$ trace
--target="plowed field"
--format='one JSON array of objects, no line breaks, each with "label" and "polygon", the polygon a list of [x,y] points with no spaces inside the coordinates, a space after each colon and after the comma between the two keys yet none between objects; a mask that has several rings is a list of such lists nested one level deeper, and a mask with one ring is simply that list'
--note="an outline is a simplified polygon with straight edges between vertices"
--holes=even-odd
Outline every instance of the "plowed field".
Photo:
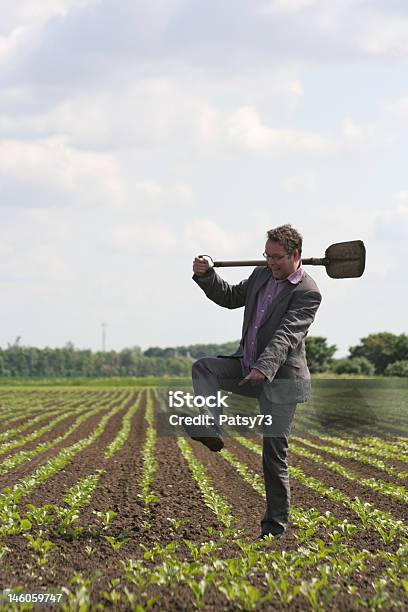
[{"label": "plowed field", "polygon": [[125,388],[97,389],[79,388],[5,388],[0,390],[0,584],[3,609],[30,609],[59,610],[195,610],[353,610],[408,609],[408,441],[403,435],[369,436],[320,435],[306,423],[307,412],[301,412],[289,446],[292,505],[290,526],[282,539],[258,542],[259,524],[264,508],[260,437],[227,437],[224,451],[213,454],[200,444],[184,438],[158,436],[155,421],[161,398],[155,388]]}]

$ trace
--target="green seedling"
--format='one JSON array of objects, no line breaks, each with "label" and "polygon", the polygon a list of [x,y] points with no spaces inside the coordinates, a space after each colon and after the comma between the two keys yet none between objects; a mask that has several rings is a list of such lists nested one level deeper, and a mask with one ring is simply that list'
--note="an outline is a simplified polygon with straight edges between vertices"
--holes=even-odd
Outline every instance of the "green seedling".
[{"label": "green seedling", "polygon": [[[300,593],[300,585],[291,583],[287,574],[280,575],[278,578],[267,573],[265,577],[269,592],[274,595],[277,600],[283,604],[290,605]],[[302,574],[299,570],[297,573],[297,579]]]},{"label": "green seedling", "polygon": [[37,563],[41,566],[45,565],[48,561],[49,553],[55,550],[57,550],[57,546],[52,542],[50,540],[46,540],[41,537],[42,533],[41,530],[36,538],[29,534],[24,534],[24,536],[28,542],[28,546],[33,549]]},{"label": "green seedling", "polygon": [[103,530],[107,530],[110,526],[113,520],[117,515],[117,512],[110,510],[106,512],[93,511],[93,515],[94,513],[100,520],[103,526]]},{"label": "green seedling", "polygon": [[139,494],[137,495],[143,502],[146,506],[151,505],[156,505],[160,504],[160,498],[159,498],[153,493],[148,493],[146,494],[142,493],[144,494]]},{"label": "green seedling", "polygon": [[114,589],[110,590],[112,591],[103,591],[102,593],[102,597],[111,604],[114,609],[120,609],[119,605],[122,599],[122,594],[118,591]]},{"label": "green seedling", "polygon": [[76,586],[89,588],[102,576],[102,572],[99,570],[94,570],[88,578],[84,578],[81,574],[74,574],[69,581],[69,583]]},{"label": "green seedling", "polygon": [[47,504],[43,506],[35,506],[32,504],[26,504],[26,513],[31,522],[41,528],[50,525],[55,519],[56,506],[52,504]]},{"label": "green seedling", "polygon": [[214,583],[216,575],[214,571],[210,572],[208,567],[204,567],[203,570],[201,579],[197,580],[193,577],[186,577],[185,581],[186,583],[193,593],[195,600],[195,604],[198,609],[204,608],[205,602],[205,598],[207,594],[211,587]]},{"label": "green seedling", "polygon": [[145,560],[149,560],[154,561],[157,559],[163,559],[172,558],[174,553],[177,549],[179,545],[177,541],[173,540],[168,544],[163,547],[156,543],[153,547],[142,544],[140,546],[144,552],[143,556]]},{"label": "green seedling", "polygon": [[3,559],[4,559],[8,552],[11,552],[11,549],[5,545],[0,545],[0,563],[1,563]]},{"label": "green seedling", "polygon": [[125,537],[127,538],[118,539],[112,536],[104,536],[104,539],[109,543],[111,547],[114,551],[118,551],[122,546],[128,542],[129,538]]},{"label": "green seedling", "polygon": [[176,530],[180,529],[186,522],[186,520],[185,519],[181,519],[169,518],[168,516],[167,521],[170,523],[172,530],[178,531]]}]

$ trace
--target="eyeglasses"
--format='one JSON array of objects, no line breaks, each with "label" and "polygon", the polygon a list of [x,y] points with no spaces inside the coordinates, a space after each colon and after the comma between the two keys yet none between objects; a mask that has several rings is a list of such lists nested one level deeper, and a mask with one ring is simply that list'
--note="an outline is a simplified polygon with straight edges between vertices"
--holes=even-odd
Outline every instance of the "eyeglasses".
[{"label": "eyeglasses", "polygon": [[291,257],[287,255],[272,255],[272,256],[264,252],[263,255],[264,258],[270,261],[277,262],[279,262],[288,257]]}]

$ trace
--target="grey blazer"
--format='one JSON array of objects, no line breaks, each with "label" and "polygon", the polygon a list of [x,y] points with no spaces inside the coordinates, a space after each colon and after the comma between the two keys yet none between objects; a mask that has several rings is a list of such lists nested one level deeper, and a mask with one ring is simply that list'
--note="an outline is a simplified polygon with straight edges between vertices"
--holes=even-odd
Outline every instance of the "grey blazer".
[{"label": "grey blazer", "polygon": [[[321,294],[314,280],[305,272],[301,280],[296,284],[287,281],[279,294],[274,299],[257,332],[256,361],[253,367],[262,372],[266,378],[263,390],[268,400],[280,403],[305,402],[310,396],[310,373],[307,365],[304,339],[313,320],[321,302]],[[194,275],[193,279],[203,290],[208,298],[220,306],[231,309],[245,306],[240,346],[234,354],[219,356],[239,358],[243,356],[243,341],[256,306],[257,292],[269,280],[271,272],[267,267],[256,267],[248,278],[235,285],[231,285],[222,279],[212,267],[205,276]]]}]

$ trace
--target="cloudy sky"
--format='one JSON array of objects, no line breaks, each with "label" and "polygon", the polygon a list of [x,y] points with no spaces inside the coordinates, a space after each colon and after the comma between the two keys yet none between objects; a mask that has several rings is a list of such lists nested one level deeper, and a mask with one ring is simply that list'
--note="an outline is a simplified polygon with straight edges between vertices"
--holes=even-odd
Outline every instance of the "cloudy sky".
[{"label": "cloudy sky", "polygon": [[[238,339],[243,311],[226,311],[209,302],[191,279],[192,256],[206,252],[219,259],[256,258],[263,252],[266,229],[290,222],[304,235],[304,256],[322,257],[328,244],[362,238],[367,246],[367,271],[361,279],[332,280],[320,269],[309,269],[323,293],[323,302],[310,334],[326,336],[342,355],[363,336],[377,331],[407,332],[407,285],[404,274],[408,227],[408,8],[404,0],[119,0],[0,0],[0,174],[2,237],[0,244],[1,347],[21,336],[22,345],[61,346],[71,340],[77,347],[101,348],[101,322],[107,322],[107,348],[164,346]],[[223,277],[232,283],[246,277],[249,270],[223,270]]]}]

